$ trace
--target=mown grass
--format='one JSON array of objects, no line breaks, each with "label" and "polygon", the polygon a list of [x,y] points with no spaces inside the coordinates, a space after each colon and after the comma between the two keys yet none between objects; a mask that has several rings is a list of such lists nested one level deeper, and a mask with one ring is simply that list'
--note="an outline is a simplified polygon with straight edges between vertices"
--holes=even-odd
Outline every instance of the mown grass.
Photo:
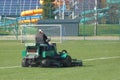
[{"label": "mown grass", "polygon": [[84,66],[80,67],[76,67],[60,68],[40,68],[42,67],[26,68],[19,67],[13,68],[2,68],[5,67],[16,66],[20,66],[21,64],[21,51],[25,48],[24,44],[19,41],[0,41],[0,80],[119,80],[120,78],[119,73],[120,75],[120,58],[112,59],[107,59],[99,60],[99,59],[91,61],[84,61],[84,60],[93,58],[108,57],[120,56],[120,49],[119,51],[120,45],[120,41],[66,41],[61,44],[57,44],[57,48],[58,52],[62,50],[62,49],[66,49],[72,57],[73,58],[82,59],[83,61]]}]

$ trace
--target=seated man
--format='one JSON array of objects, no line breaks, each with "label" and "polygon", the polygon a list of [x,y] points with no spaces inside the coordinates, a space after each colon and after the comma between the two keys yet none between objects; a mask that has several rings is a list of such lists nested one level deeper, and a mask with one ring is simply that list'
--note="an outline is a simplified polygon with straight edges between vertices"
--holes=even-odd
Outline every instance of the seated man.
[{"label": "seated man", "polygon": [[36,45],[37,46],[39,46],[41,44],[48,44],[47,39],[48,39],[46,35],[44,34],[43,30],[39,29],[38,35],[37,33],[35,37]]}]

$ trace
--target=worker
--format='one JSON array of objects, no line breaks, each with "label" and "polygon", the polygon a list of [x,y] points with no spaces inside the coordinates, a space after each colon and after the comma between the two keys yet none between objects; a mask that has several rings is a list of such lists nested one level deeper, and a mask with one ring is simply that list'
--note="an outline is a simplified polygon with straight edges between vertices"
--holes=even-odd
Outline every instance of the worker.
[{"label": "worker", "polygon": [[37,46],[41,44],[48,44],[47,39],[48,39],[43,30],[41,29],[37,30],[39,31],[37,35],[36,33],[35,39],[36,43],[36,47]]}]

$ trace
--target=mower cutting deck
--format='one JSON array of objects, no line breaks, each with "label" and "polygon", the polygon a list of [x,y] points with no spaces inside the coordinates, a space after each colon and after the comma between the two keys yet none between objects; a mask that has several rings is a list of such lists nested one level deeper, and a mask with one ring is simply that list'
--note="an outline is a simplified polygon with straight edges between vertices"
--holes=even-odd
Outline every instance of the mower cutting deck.
[{"label": "mower cutting deck", "polygon": [[71,56],[69,56],[67,51],[65,50],[60,51],[62,52],[57,53],[56,44],[54,43],[50,44],[42,44],[38,46],[33,45],[29,45],[25,47],[27,48],[22,52],[22,67],[30,67],[28,66],[34,67],[32,66],[36,67],[38,66],[45,67],[49,67],[53,66],[60,67],[65,67],[78,66],[82,66],[83,64],[81,60],[73,59],[72,60]]}]

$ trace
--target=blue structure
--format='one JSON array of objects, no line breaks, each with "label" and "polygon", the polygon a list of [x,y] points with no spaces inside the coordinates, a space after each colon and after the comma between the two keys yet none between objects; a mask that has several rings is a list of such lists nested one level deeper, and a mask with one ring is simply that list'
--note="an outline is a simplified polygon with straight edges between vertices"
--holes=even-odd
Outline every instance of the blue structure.
[{"label": "blue structure", "polygon": [[25,10],[34,9],[35,9],[40,6],[39,4],[39,0],[0,0],[0,15],[20,15],[20,12]]}]

